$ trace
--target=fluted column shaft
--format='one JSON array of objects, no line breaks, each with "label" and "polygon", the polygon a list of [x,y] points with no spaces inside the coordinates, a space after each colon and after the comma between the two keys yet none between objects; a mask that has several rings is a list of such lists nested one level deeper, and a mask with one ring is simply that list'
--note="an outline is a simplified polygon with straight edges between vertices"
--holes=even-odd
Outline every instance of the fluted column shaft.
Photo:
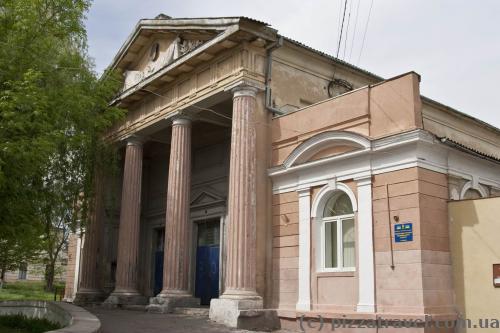
[{"label": "fluted column shaft", "polygon": [[130,138],[127,142],[125,157],[120,218],[116,279],[116,285],[113,294],[138,294],[137,287],[138,264],[140,225],[141,195],[143,152],[143,146],[141,141],[136,138]]},{"label": "fluted column shaft", "polygon": [[187,118],[177,118],[173,120],[169,167],[166,212],[165,243],[164,268],[163,275],[163,289],[159,296],[165,297],[174,296],[191,296],[189,292],[189,272],[191,237],[191,230],[189,214],[190,204],[191,169],[191,120]]},{"label": "fluted column shaft", "polygon": [[104,222],[103,220],[104,216],[103,176],[101,172],[97,172],[94,181],[94,194],[90,206],[90,212],[87,226],[85,232],[85,239],[82,262],[80,282],[78,293],[92,293],[99,294],[101,293],[98,276],[98,258],[102,237]]},{"label": "fluted column shaft", "polygon": [[233,89],[233,107],[229,183],[228,206],[227,260],[227,273],[223,298],[253,298],[258,296],[256,292],[256,128],[255,124],[256,100],[256,89],[248,86],[241,86]]}]

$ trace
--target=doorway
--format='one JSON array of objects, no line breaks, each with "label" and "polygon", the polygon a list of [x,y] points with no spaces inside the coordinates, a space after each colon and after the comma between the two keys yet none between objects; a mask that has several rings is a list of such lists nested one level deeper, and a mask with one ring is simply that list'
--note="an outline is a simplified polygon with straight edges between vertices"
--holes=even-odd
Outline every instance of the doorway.
[{"label": "doorway", "polygon": [[155,240],[154,263],[154,296],[158,295],[162,291],[163,285],[163,272],[164,254],[165,232],[165,228],[159,228],[155,230]]},{"label": "doorway", "polygon": [[220,218],[203,221],[197,223],[198,227],[197,239],[196,258],[195,298],[196,297],[200,299],[201,305],[209,305],[212,298],[219,298],[219,270],[220,248]]}]

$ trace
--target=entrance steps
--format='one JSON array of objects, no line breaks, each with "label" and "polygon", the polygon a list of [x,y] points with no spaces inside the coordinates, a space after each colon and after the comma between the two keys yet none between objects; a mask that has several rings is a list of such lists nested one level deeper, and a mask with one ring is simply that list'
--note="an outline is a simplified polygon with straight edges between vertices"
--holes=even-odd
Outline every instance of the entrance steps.
[{"label": "entrance steps", "polygon": [[176,307],[178,308],[174,308],[173,313],[176,314],[191,316],[208,317],[209,315],[209,307]]},{"label": "entrance steps", "polygon": [[[176,314],[189,316],[204,317],[208,317],[209,315],[209,307],[177,307],[173,309],[173,313]],[[144,312],[148,310],[147,306],[145,305],[123,305],[122,308],[126,310]],[[153,312],[155,311],[150,311]]]}]

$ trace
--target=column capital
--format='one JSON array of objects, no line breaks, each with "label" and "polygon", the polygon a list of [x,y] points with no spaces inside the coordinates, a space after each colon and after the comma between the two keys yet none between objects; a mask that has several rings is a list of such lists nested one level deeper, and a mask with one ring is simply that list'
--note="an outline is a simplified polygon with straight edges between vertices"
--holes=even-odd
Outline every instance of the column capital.
[{"label": "column capital", "polygon": [[124,141],[126,144],[127,145],[132,145],[141,146],[146,142],[146,138],[138,135],[132,134],[134,135],[130,135],[125,138]]},{"label": "column capital", "polygon": [[192,121],[192,117],[184,114],[176,116],[175,115],[172,119],[172,126],[191,126]]},{"label": "column capital", "polygon": [[233,98],[242,96],[246,96],[255,97],[258,91],[265,91],[265,85],[260,82],[248,79],[242,79],[226,87],[223,91],[229,91],[233,94]]},{"label": "column capital", "polygon": [[371,174],[367,174],[362,176],[356,177],[354,179],[357,183],[358,186],[367,186],[372,184],[372,176]]},{"label": "column capital", "polygon": [[248,85],[242,85],[234,87],[230,90],[233,94],[233,98],[244,96],[255,97],[258,91],[259,90],[255,87]]},{"label": "column capital", "polygon": [[297,192],[299,197],[308,196],[312,195],[311,194],[310,191],[310,187],[301,187],[303,188],[299,188],[295,191]]}]

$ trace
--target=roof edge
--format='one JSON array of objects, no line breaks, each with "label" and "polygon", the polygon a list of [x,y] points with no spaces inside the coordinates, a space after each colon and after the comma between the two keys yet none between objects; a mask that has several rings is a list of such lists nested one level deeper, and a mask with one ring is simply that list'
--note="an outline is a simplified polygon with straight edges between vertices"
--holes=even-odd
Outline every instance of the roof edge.
[{"label": "roof edge", "polygon": [[[181,27],[190,23],[198,21],[198,24],[203,25],[218,27],[222,28],[232,26],[239,24],[243,21],[261,24],[269,28],[269,24],[267,23],[242,16],[231,16],[229,17],[210,17],[188,18],[164,18],[142,19],[137,22],[133,30],[126,39],[114,57],[107,69],[115,69],[131,45],[137,37],[142,29],[157,27],[161,27],[163,25],[169,25]],[[200,22],[205,20],[210,22]]]},{"label": "roof edge", "polygon": [[422,103],[431,105],[444,110],[445,111],[452,113],[477,123],[479,125],[497,133],[498,134],[500,134],[500,128],[499,128],[484,121],[474,117],[468,114],[453,108],[437,101],[425,96],[421,95],[421,97]]}]

